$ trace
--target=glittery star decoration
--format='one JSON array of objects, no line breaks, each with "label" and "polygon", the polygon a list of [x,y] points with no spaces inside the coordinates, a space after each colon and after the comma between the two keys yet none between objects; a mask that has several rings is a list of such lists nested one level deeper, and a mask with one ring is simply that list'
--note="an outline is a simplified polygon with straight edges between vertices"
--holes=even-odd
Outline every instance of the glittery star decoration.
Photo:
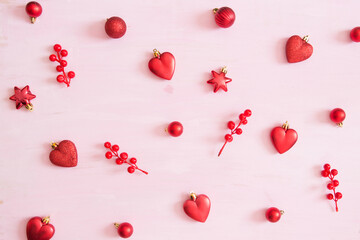
[{"label": "glittery star decoration", "polygon": [[28,110],[32,111],[33,108],[31,102],[30,104],[30,100],[34,99],[37,96],[33,94],[32,94],[30,90],[28,85],[23,88],[24,89],[19,89],[18,87],[14,87],[14,90],[15,94],[8,99],[15,101],[16,101],[16,108],[19,109],[24,105]]},{"label": "glittery star decoration", "polygon": [[214,86],[214,92],[216,93],[220,88],[227,92],[227,86],[226,84],[232,81],[232,79],[225,77],[225,76],[227,72],[227,68],[225,67],[223,68],[222,68],[220,73],[218,73],[214,71],[212,71],[212,76],[214,77],[206,82],[209,84],[213,84]]}]

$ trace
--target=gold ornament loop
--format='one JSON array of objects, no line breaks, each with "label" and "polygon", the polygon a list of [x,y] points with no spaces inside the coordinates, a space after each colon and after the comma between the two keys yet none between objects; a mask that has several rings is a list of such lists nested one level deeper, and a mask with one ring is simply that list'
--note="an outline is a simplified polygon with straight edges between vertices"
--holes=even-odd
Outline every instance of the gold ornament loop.
[{"label": "gold ornament loop", "polygon": [[190,192],[190,199],[194,201],[195,201],[197,197],[195,193],[196,192]]},{"label": "gold ornament loop", "polygon": [[153,51],[154,57],[159,58],[161,54],[157,49],[153,49]]},{"label": "gold ornament loop", "polygon": [[114,223],[114,226],[117,228],[119,228],[120,224],[118,223]]},{"label": "gold ornament loop", "polygon": [[50,216],[46,216],[48,217],[43,218],[42,221],[44,224],[48,224],[50,221]]},{"label": "gold ornament loop", "polygon": [[25,105],[25,108],[29,110],[29,111],[33,111],[33,106],[30,102],[29,104]]},{"label": "gold ornament loop", "polygon": [[303,40],[307,43],[309,40],[309,35],[307,35],[303,37]]},{"label": "gold ornament loop", "polygon": [[219,9],[217,8],[215,8],[212,10],[215,15]]},{"label": "gold ornament loop", "polygon": [[280,210],[280,214],[283,215],[286,213],[282,210]]},{"label": "gold ornament loop", "polygon": [[54,149],[55,150],[58,146],[58,144],[54,142],[52,142],[51,145],[52,149]]},{"label": "gold ornament loop", "polygon": [[286,131],[287,129],[288,131],[289,125],[287,121],[282,125],[282,129],[283,127]]},{"label": "gold ornament loop", "polygon": [[341,122],[337,124],[339,127],[343,127],[343,122]]},{"label": "gold ornament loop", "polygon": [[227,72],[227,67],[225,66],[221,69],[221,73],[222,72],[226,74]]}]

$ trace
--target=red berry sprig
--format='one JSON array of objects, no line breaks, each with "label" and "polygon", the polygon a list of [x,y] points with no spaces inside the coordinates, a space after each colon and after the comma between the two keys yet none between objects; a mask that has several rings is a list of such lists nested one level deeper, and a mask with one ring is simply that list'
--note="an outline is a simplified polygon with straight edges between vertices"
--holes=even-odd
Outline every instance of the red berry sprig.
[{"label": "red berry sprig", "polygon": [[230,134],[226,134],[225,137],[225,142],[218,154],[218,156],[220,156],[224,148],[228,142],[232,142],[233,140],[233,135],[235,134],[240,135],[242,134],[242,130],[240,127],[241,125],[245,125],[248,123],[247,118],[248,116],[249,118],[252,114],[251,110],[247,109],[243,113],[239,115],[239,120],[240,120],[237,126],[235,124],[233,121],[229,121],[227,125],[227,126],[230,130],[231,131]]},{"label": "red berry sprig", "polygon": [[333,178],[338,174],[338,171],[336,169],[332,169],[331,171],[331,166],[328,164],[326,164],[322,167],[325,169],[321,171],[321,175],[324,177],[328,177],[330,179],[330,183],[327,184],[327,188],[330,190],[333,190],[333,194],[331,193],[327,194],[327,199],[330,200],[334,200],[336,209],[336,212],[338,212],[338,208],[337,201],[342,198],[342,193],[338,192],[337,193],[335,189],[338,185],[339,187],[339,181]]},{"label": "red berry sprig", "polygon": [[149,173],[139,168],[138,167],[136,163],[137,163],[137,159],[136,158],[132,158],[128,159],[128,155],[125,151],[119,154],[118,155],[119,147],[118,145],[111,145],[111,143],[109,142],[105,142],[104,144],[105,148],[110,149],[108,150],[110,151],[106,152],[105,157],[108,159],[116,158],[116,164],[121,165],[125,163],[129,165],[130,165],[127,169],[127,171],[131,174],[135,172],[135,170],[138,170],[146,174],[148,174]]},{"label": "red berry sprig", "polygon": [[75,77],[75,73],[73,71],[69,71],[68,74],[66,74],[64,69],[67,65],[67,61],[62,59],[64,58],[62,57],[66,57],[68,54],[67,50],[63,49],[62,49],[61,45],[57,44],[55,44],[54,47],[53,47],[56,53],[56,56],[55,54],[51,54],[49,58],[51,62],[52,61],[53,62],[57,61],[59,64],[56,68],[57,71],[63,73],[57,76],[57,80],[60,84],[62,82],[66,84],[68,88],[70,85],[71,79]]}]

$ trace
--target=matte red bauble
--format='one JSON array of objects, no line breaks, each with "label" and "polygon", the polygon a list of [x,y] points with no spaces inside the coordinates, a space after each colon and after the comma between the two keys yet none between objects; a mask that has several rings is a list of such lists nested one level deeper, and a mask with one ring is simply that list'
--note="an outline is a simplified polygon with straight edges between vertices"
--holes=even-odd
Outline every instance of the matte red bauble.
[{"label": "matte red bauble", "polygon": [[154,49],[153,52],[154,57],[149,61],[148,66],[151,72],[158,76],[159,77],[167,80],[171,80],[173,76],[175,69],[175,59],[173,55],[169,52],[160,53],[157,49]]},{"label": "matte red bauble", "polygon": [[168,125],[167,130],[167,131],[171,136],[176,137],[180,136],[183,132],[183,126],[180,122],[176,121],[173,122],[172,122]]},{"label": "matte red bauble", "polygon": [[118,17],[115,16],[108,19],[107,20],[105,24],[105,30],[108,36],[112,38],[121,38],[125,33],[127,28],[126,25],[125,21],[119,17]]},{"label": "matte red bauble", "polygon": [[305,38],[300,38],[299,36],[295,35],[291,37],[287,40],[286,47],[286,56],[289,63],[294,63],[303,61],[307,59],[312,55],[313,51],[313,47],[308,42],[308,36],[303,37]]},{"label": "matte red bauble", "polygon": [[271,222],[275,222],[279,221],[281,217],[284,213],[283,211],[278,209],[274,207],[272,207],[268,209],[267,210],[265,214],[267,220]]},{"label": "matte red bauble", "polygon": [[289,125],[286,121],[286,123],[281,126],[283,127],[276,127],[272,130],[271,134],[271,138],[274,146],[279,153],[281,154],[289,150],[296,142],[298,138],[297,132],[294,130],[289,128]]},{"label": "matte red bauble", "polygon": [[30,240],[50,240],[53,236],[55,232],[55,229],[53,225],[49,223],[50,219],[49,217],[43,218],[37,217],[33,217],[28,221],[26,229],[27,239]]},{"label": "matte red bauble", "polygon": [[340,108],[337,108],[333,109],[330,113],[330,119],[339,126],[341,127],[343,126],[343,122],[345,119],[346,115],[344,110]]},{"label": "matte red bauble", "polygon": [[52,143],[52,147],[53,149],[50,153],[49,158],[51,162],[55,165],[63,167],[73,167],[77,166],[78,158],[77,154],[77,150],[75,144],[69,140],[64,140],[59,143],[60,144],[54,143]]},{"label": "matte red bauble", "polygon": [[233,24],[235,20],[235,14],[233,10],[231,8],[227,7],[223,7],[219,9],[217,8],[213,9],[213,11],[215,15],[215,21],[217,25],[223,28],[227,28],[233,25]]},{"label": "matte red bauble", "polygon": [[133,227],[130,223],[126,222],[120,224],[116,223],[114,224],[117,229],[119,236],[123,238],[129,238],[133,233]]},{"label": "matte red bauble", "polygon": [[356,27],[352,29],[350,33],[350,37],[352,41],[356,42],[360,42],[360,27]]},{"label": "matte red bauble", "polygon": [[190,199],[186,200],[183,205],[183,208],[186,214],[191,218],[197,221],[201,222],[205,222],[209,214],[211,205],[210,199],[205,195],[203,194],[196,196],[196,194],[192,192],[190,195]]},{"label": "matte red bauble", "polygon": [[30,16],[31,22],[32,23],[34,23],[37,17],[39,17],[42,13],[42,7],[38,2],[32,1],[33,2],[29,2],[26,6],[26,11],[29,16]]}]

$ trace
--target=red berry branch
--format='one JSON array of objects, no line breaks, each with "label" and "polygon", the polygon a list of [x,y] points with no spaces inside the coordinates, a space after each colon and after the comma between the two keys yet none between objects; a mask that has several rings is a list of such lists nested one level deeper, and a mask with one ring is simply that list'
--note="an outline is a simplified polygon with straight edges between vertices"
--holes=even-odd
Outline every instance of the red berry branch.
[{"label": "red berry branch", "polygon": [[57,44],[55,44],[54,47],[53,47],[56,53],[56,56],[55,54],[51,54],[49,58],[51,60],[49,61],[55,62],[56,60],[59,64],[56,68],[57,71],[63,73],[57,76],[57,80],[60,84],[61,82],[65,83],[69,88],[71,79],[75,77],[75,73],[73,71],[69,71],[68,74],[66,74],[64,69],[67,65],[67,61],[62,59],[64,58],[62,57],[66,57],[68,54],[67,50],[63,49],[62,49],[61,45]]},{"label": "red berry branch", "polygon": [[237,126],[235,124],[233,121],[229,121],[227,125],[227,126],[230,130],[231,131],[230,134],[226,134],[225,137],[225,142],[218,154],[218,156],[220,156],[224,148],[228,142],[232,142],[233,140],[233,136],[234,134],[241,135],[242,133],[242,129],[239,127],[242,125],[246,125],[248,121],[247,122],[247,117],[250,117],[252,114],[251,110],[247,109],[243,113],[239,115],[239,120],[240,120]]},{"label": "red berry branch", "polygon": [[121,165],[125,163],[126,164],[130,165],[127,169],[127,171],[131,174],[135,172],[135,170],[138,170],[146,174],[148,174],[149,173],[139,168],[138,167],[136,163],[137,163],[137,159],[135,158],[130,158],[128,161],[128,155],[125,151],[119,154],[118,155],[119,147],[118,145],[111,145],[111,143],[109,142],[105,142],[104,144],[105,148],[110,149],[108,150],[110,151],[106,152],[105,157],[108,159],[116,158],[116,164]]},{"label": "red berry branch", "polygon": [[324,168],[325,169],[321,171],[321,175],[324,177],[328,177],[330,179],[330,183],[327,184],[327,188],[330,190],[333,190],[333,194],[331,193],[327,194],[327,199],[332,200],[334,200],[336,209],[336,212],[338,212],[338,206],[337,204],[338,200],[342,198],[342,194],[340,192],[336,192],[335,188],[339,185],[339,181],[333,178],[338,174],[338,171],[336,169],[332,169],[331,171],[331,167],[328,163],[323,166]]}]

